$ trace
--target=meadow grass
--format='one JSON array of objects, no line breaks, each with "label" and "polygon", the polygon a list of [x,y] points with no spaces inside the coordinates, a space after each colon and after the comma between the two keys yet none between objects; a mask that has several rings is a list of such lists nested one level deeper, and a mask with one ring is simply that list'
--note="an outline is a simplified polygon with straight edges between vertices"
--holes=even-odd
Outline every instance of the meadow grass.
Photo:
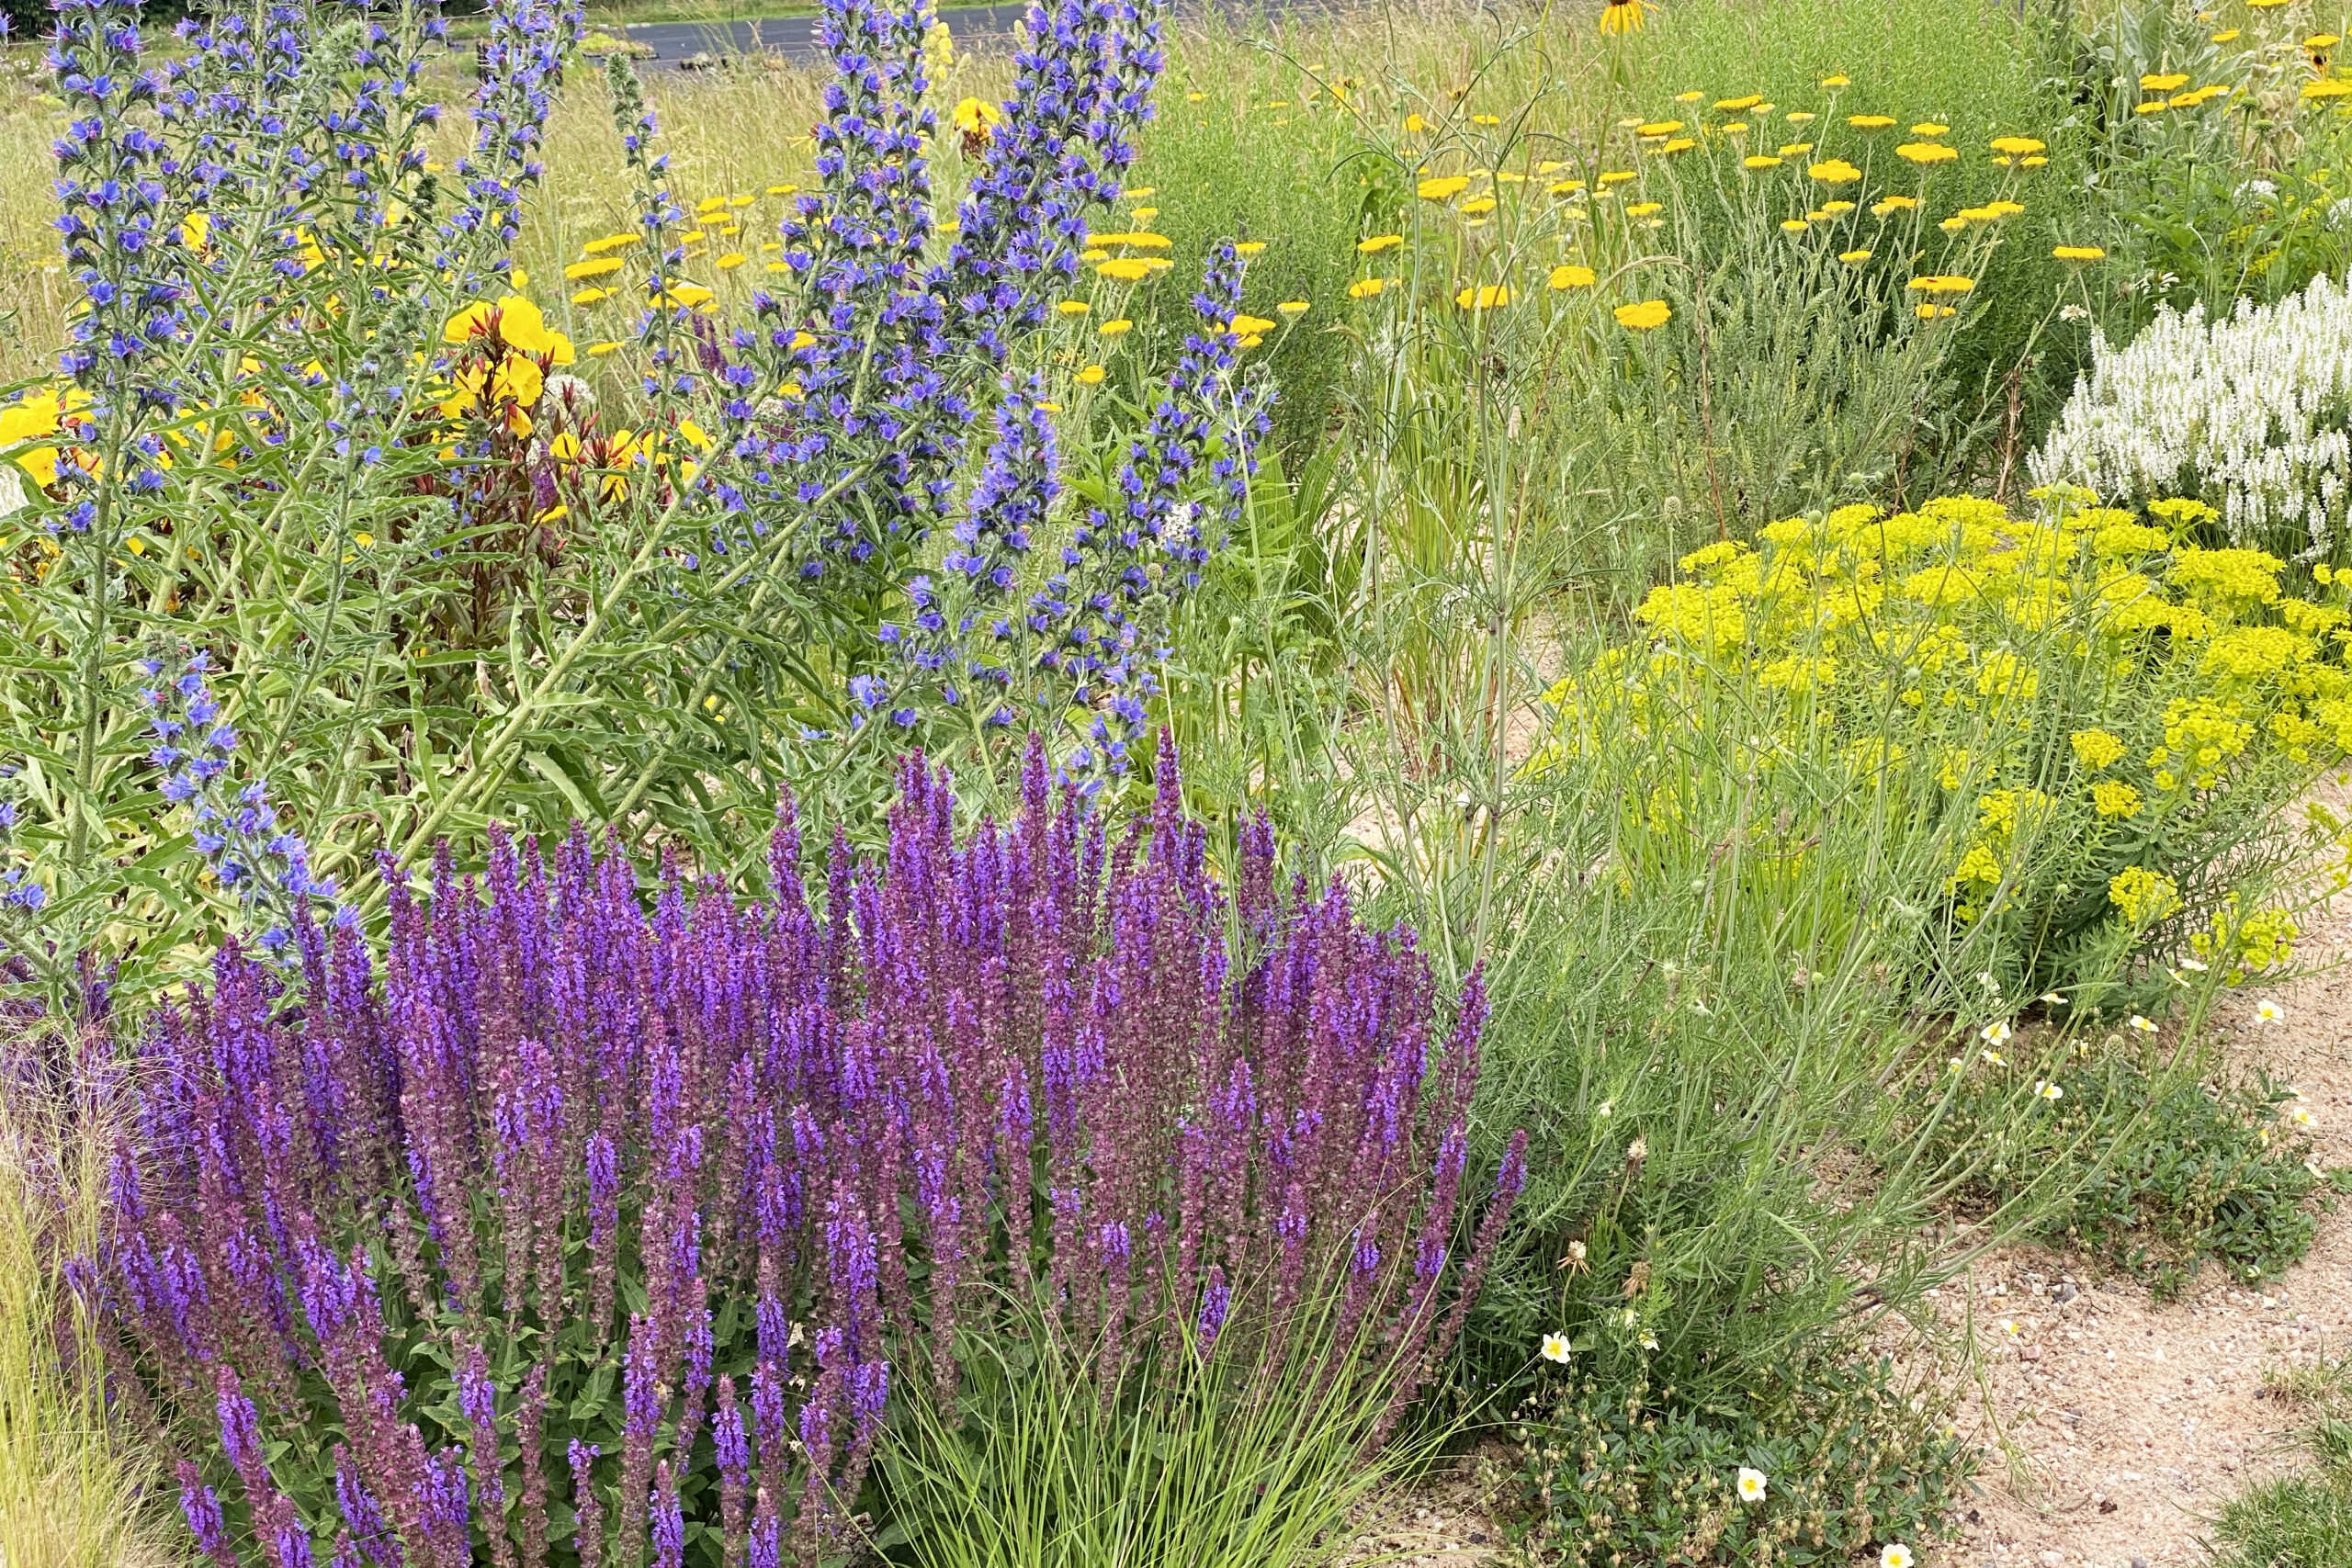
[{"label": "meadow grass", "polygon": [[34,1568],[155,1568],[176,1560],[153,1506],[159,1467],[106,1396],[100,1337],[87,1304],[63,1278],[67,1260],[88,1256],[103,1230],[105,1162],[112,1134],[104,1110],[61,1089],[34,1043],[19,1037],[0,1045],[6,1078],[0,1086],[0,1560]]}]

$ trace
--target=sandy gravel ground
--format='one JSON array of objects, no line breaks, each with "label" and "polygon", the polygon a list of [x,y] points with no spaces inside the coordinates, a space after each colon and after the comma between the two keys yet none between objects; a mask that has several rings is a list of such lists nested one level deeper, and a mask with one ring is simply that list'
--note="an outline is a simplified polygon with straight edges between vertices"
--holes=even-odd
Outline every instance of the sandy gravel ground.
[{"label": "sandy gravel ground", "polygon": [[[2267,1393],[2267,1374],[2352,1350],[2352,1203],[2322,1218],[2317,1242],[2304,1261],[2259,1291],[2242,1288],[2211,1269],[2178,1300],[2158,1306],[2136,1281],[2095,1277],[2079,1260],[2039,1249],[2007,1248],[1984,1259],[1938,1303],[1949,1322],[1973,1325],[1983,1355],[1983,1376],[1963,1422],[1989,1453],[1981,1497],[1963,1517],[1964,1538],[1935,1557],[1935,1567],[2164,1568],[2200,1562],[2205,1521],[2234,1492],[2301,1463],[2292,1443],[2301,1414]],[[2221,1020],[2233,1061],[2264,1066],[2299,1089],[2312,1117],[2320,1165],[2352,1166],[2352,969],[2336,968],[2267,991],[2287,1015],[2275,1026],[2254,1021],[2255,993],[2232,998]],[[2352,919],[2341,915],[2306,936],[2304,955],[2324,964],[2352,943]]]}]

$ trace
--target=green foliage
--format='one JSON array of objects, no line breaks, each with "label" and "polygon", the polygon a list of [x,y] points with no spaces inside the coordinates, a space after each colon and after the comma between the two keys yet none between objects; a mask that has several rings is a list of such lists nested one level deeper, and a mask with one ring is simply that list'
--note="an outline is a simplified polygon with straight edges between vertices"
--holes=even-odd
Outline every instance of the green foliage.
[{"label": "green foliage", "polygon": [[[1973,1463],[1934,1400],[1903,1390],[1888,1362],[1809,1359],[1754,1370],[1741,1399],[1695,1407],[1638,1375],[1629,1386],[1574,1376],[1532,1398],[1512,1429],[1521,1455],[1520,1478],[1532,1517],[1526,1543],[1545,1561],[1577,1566],[1613,1562],[1842,1564],[1886,1542],[1916,1547],[1943,1535],[1948,1512],[1963,1494]],[[1762,1475],[1763,1495],[1747,1500],[1738,1491],[1743,1468]]]},{"label": "green foliage", "polygon": [[[2303,288],[2316,275],[2340,275],[2352,254],[2352,231],[2338,207],[2347,149],[2352,151],[2352,112],[2339,97],[2305,98],[2302,88],[2316,78],[2301,39],[2312,29],[2287,12],[2246,12],[2227,28],[2187,7],[2143,0],[2084,23],[2075,41],[2089,194],[2109,257],[2094,306],[2101,327],[2113,341],[2126,341],[2162,307],[2226,314],[2240,299],[2270,303]],[[2187,93],[2143,86],[2184,77]],[[2210,87],[2227,89],[2196,102],[2183,102]],[[2143,114],[2141,105],[2177,105]]]},{"label": "green foliage", "polygon": [[2037,1186],[2040,1234],[2108,1258],[2149,1281],[2159,1300],[2174,1296],[2211,1259],[2245,1283],[2274,1276],[2303,1257],[2313,1238],[2323,1179],[2312,1164],[2311,1142],[2291,1117],[2301,1105],[2292,1089],[2260,1075],[2247,1080],[2202,1077],[2191,1067],[2126,1051],[2111,1034],[2102,1043],[2053,1042],[2050,1062],[2008,1064],[1991,1047],[1967,1047],[1928,1092],[1935,1102],[1933,1137],[1946,1151],[1972,1150],[1984,1161],[1976,1184],[1981,1197],[2008,1199]]},{"label": "green foliage", "polygon": [[1434,1436],[1408,1437],[1371,1451],[1366,1439],[1381,1427],[1390,1395],[1379,1356],[1332,1375],[1369,1347],[1335,1343],[1336,1323],[1306,1314],[1293,1338],[1272,1356],[1263,1342],[1234,1331],[1205,1349],[1188,1330],[1159,1344],[1122,1348],[1106,1363],[1101,1347],[1070,1343],[1054,1313],[1008,1301],[992,1333],[966,1336],[958,1417],[952,1420],[920,1393],[900,1402],[876,1453],[877,1473],[895,1522],[892,1558],[927,1568],[1301,1568],[1328,1561],[1353,1506],[1432,1450]]}]

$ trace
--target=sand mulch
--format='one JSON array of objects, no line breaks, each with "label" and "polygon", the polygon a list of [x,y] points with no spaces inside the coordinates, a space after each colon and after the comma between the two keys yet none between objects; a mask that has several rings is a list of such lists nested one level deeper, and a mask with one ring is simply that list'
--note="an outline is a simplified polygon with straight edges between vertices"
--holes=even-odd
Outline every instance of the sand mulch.
[{"label": "sand mulch", "polygon": [[[1935,1566],[2165,1568],[2204,1561],[2199,1540],[2219,1505],[2247,1485],[2301,1464],[2294,1441],[2302,1413],[2268,1393],[2269,1374],[2352,1351],[2352,1202],[2321,1217],[2318,1239],[2303,1262],[2254,1290],[2209,1269],[2176,1301],[2158,1305],[2136,1280],[2101,1276],[2079,1258],[2032,1247],[2004,1248],[1985,1257],[1936,1303],[1948,1324],[1973,1326],[1982,1371],[1962,1423],[1989,1456],[1962,1540],[1929,1559]],[[2287,1013],[2275,1026],[2254,1021],[2255,992],[2231,998],[2217,1018],[2223,1049],[2239,1066],[2264,1066],[2302,1092],[2323,1168],[2352,1165],[2352,969],[2335,967],[2266,991]],[[2339,915],[2307,934],[2303,954],[2322,964],[2339,960],[2352,938],[2352,917]]]}]

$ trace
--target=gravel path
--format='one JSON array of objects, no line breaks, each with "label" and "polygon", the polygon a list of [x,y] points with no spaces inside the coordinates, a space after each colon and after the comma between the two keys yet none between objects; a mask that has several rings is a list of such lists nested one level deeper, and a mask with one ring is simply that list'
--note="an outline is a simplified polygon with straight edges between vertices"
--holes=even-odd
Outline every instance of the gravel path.
[{"label": "gravel path", "polygon": [[[1965,1422],[1991,1457],[1962,1540],[1931,1559],[1935,1568],[2172,1567],[2203,1561],[2199,1537],[2218,1505],[2250,1483],[2296,1467],[2300,1412],[2267,1394],[2267,1374],[2346,1352],[2352,1333],[2352,1211],[2323,1215],[2318,1238],[2307,1258],[2261,1291],[2241,1288],[2211,1269],[2178,1300],[2159,1306],[2135,1280],[2095,1278],[2079,1259],[2030,1247],[1993,1253],[1938,1303],[1950,1323],[1975,1325],[1984,1376]],[[2337,968],[2265,991],[2286,1010],[2284,1022],[2266,1027],[2254,1021],[2255,993],[2233,998],[2221,1013],[2225,1048],[2241,1066],[2264,1065],[2300,1089],[2313,1118],[2318,1163],[2330,1168],[2352,1162],[2352,971]],[[2303,955],[2323,963],[2340,959],[2352,936],[2352,917],[2340,915],[2307,934]]]}]

